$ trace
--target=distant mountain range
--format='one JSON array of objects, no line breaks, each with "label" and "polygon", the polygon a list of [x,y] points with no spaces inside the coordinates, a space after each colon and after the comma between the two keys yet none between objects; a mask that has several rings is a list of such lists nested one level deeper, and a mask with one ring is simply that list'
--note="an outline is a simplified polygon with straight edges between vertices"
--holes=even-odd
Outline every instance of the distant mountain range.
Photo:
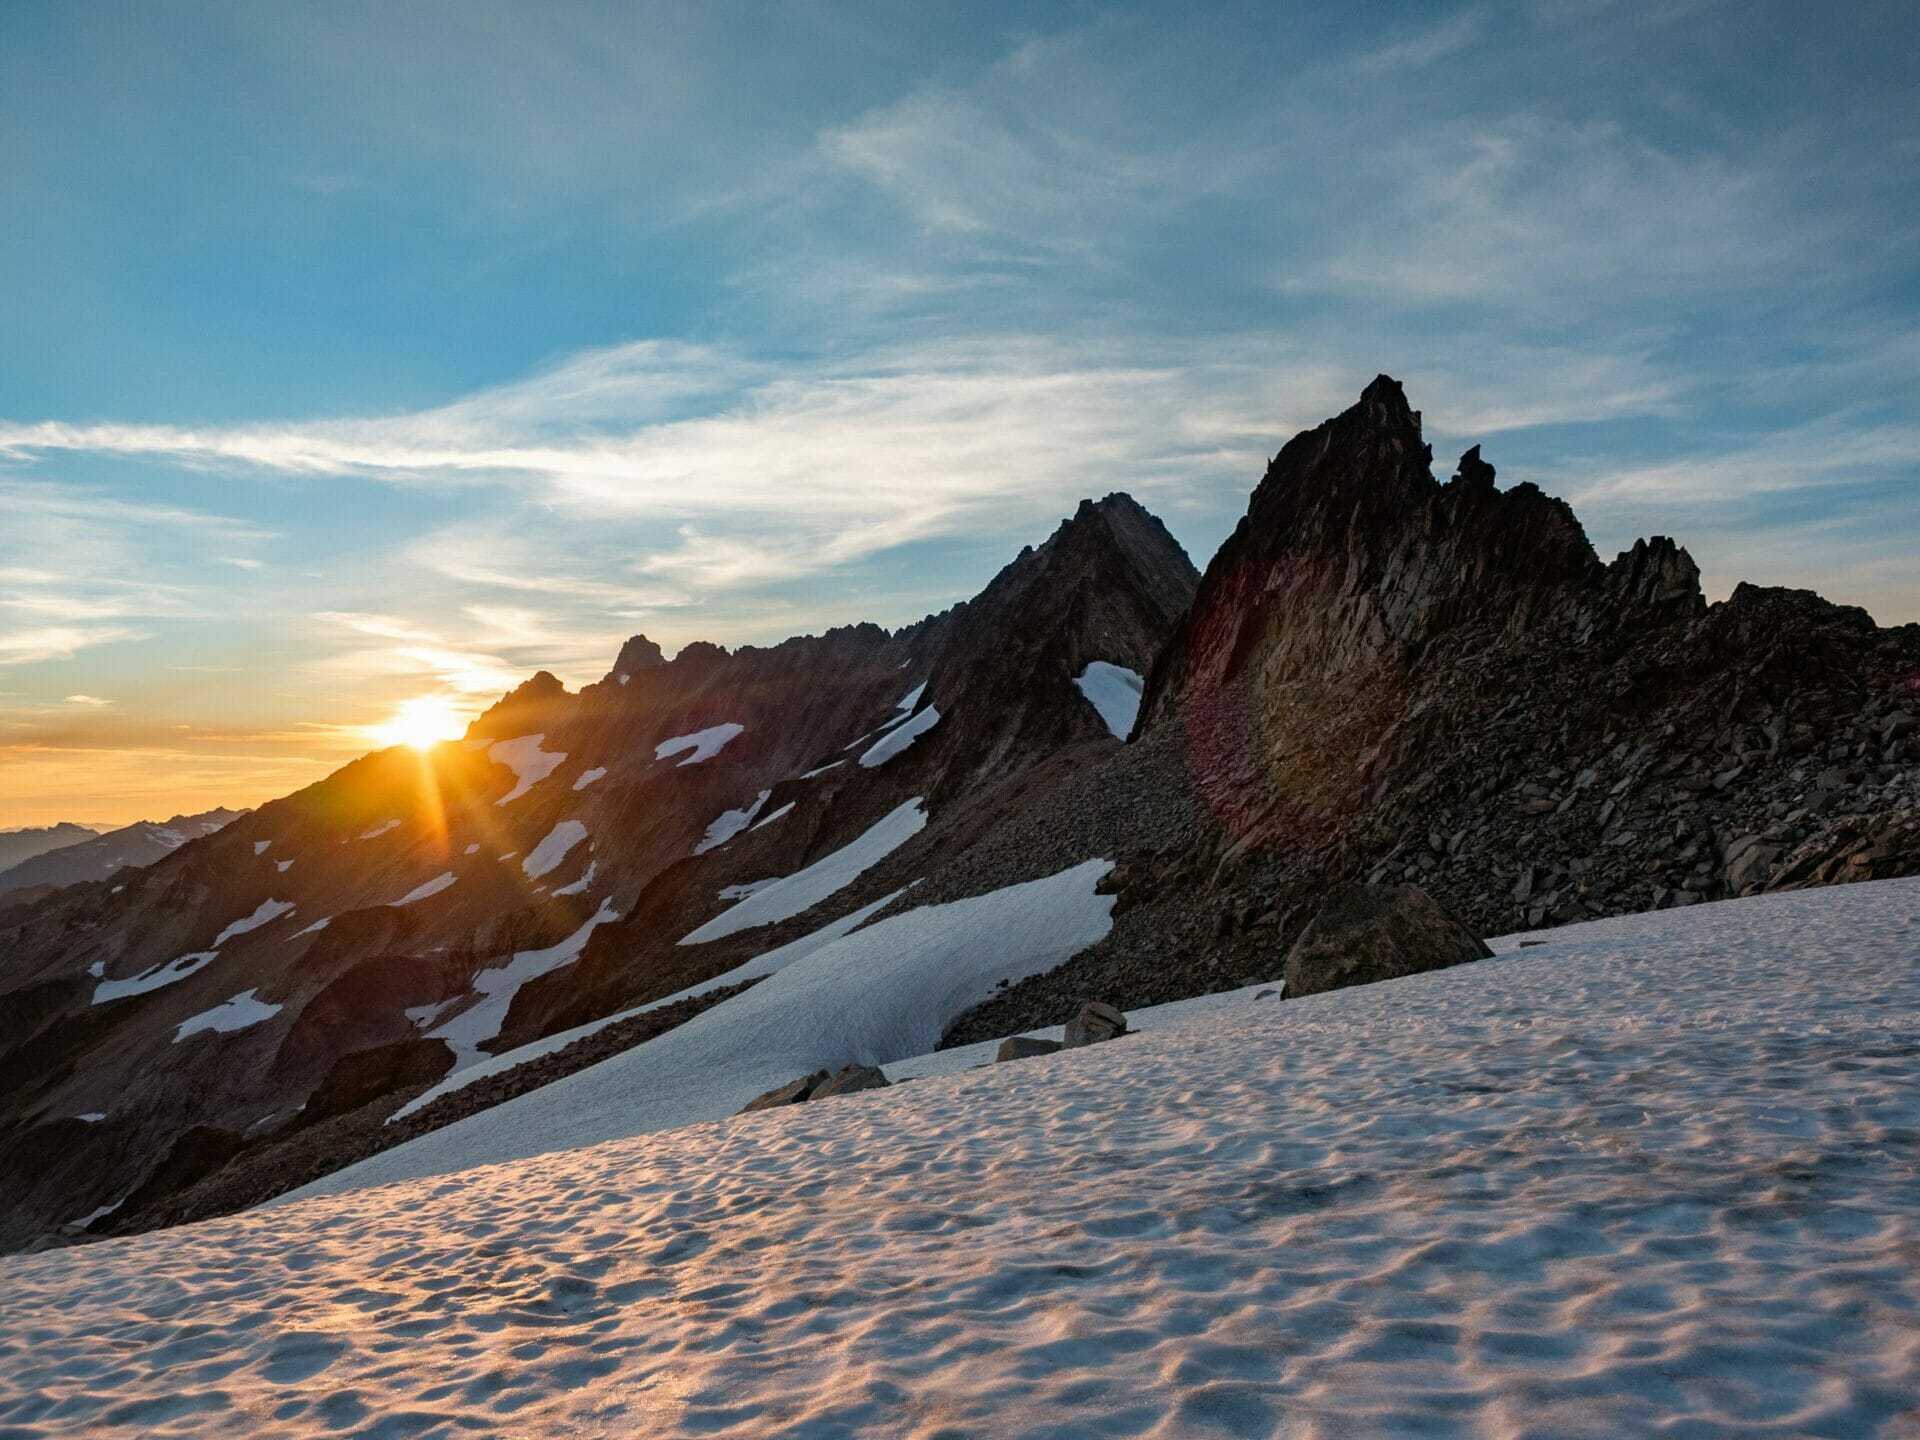
[{"label": "distant mountain range", "polygon": [[61,821],[53,826],[23,828],[0,831],[0,874],[14,866],[43,853],[90,840],[102,833],[102,828]]},{"label": "distant mountain range", "polygon": [[[562,1146],[589,1128],[720,1118],[785,1076],[1024,1032],[1071,1018],[1088,998],[1130,1008],[1272,980],[1332,886],[1412,881],[1481,936],[1776,889],[1920,872],[1920,625],[1889,628],[1808,592],[1744,586],[1709,606],[1687,551],[1656,536],[1603,563],[1568,506],[1525,483],[1501,490],[1476,446],[1441,480],[1401,386],[1381,376],[1350,410],[1290,440],[1266,468],[1235,531],[1200,574],[1158,520],[1124,493],[1087,502],[968,601],[894,632],[867,623],[737,651],[695,642],[669,661],[644,635],[628,640],[604,678],[574,693],[542,671],[432,753],[382,750],[259,810],[154,826],[138,862],[102,848],[67,888],[0,910],[0,1246],[139,1230],[239,1208],[341,1171],[395,1178]],[[577,1114],[581,1085],[556,1083],[590,1066],[627,1077],[620,1116]],[[2,876],[108,845],[109,835],[36,858]]]},{"label": "distant mountain range", "polygon": [[[162,823],[146,821],[101,833],[73,824],[63,824],[41,830],[8,832],[0,835],[0,907],[7,907],[83,881],[97,880],[127,866],[146,867],[188,842],[214,833],[246,811],[218,808],[195,815],[177,815]],[[17,849],[10,843],[31,836],[36,838]],[[36,843],[41,837],[52,837],[52,843]]]}]

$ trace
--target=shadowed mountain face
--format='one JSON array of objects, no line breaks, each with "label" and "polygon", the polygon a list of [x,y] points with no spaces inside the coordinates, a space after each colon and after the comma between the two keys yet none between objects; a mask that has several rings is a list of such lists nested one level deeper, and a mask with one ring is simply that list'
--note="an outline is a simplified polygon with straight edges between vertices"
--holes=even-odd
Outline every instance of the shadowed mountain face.
[{"label": "shadowed mountain face", "polygon": [[[629,640],[605,678],[575,694],[542,672],[434,752],[381,751],[112,882],[80,884],[0,917],[0,1243],[35,1244],[84,1218],[92,1233],[143,1228],[249,1204],[643,1041],[729,998],[724,993],[627,1016],[871,906],[879,917],[1111,860],[1112,931],[1057,969],[985,996],[947,1030],[951,1042],[1066,1020],[1090,997],[1132,1006],[1279,976],[1286,949],[1335,883],[1413,880],[1479,934],[1765,889],[1919,871],[1920,626],[1890,631],[1808,593],[1746,588],[1708,607],[1687,552],[1657,537],[1603,565],[1568,507],[1525,484],[1502,490],[1476,448],[1443,483],[1399,385],[1381,376],[1353,408],[1282,447],[1202,577],[1155,518],[1123,494],[1085,504],[1044,543],[1021,553],[974,599],[895,633],[860,624],[759,649],[692,644],[669,662],[645,636]],[[443,1076],[524,1045],[527,1059],[386,1123]],[[621,1016],[562,1048],[540,1042]]]}]

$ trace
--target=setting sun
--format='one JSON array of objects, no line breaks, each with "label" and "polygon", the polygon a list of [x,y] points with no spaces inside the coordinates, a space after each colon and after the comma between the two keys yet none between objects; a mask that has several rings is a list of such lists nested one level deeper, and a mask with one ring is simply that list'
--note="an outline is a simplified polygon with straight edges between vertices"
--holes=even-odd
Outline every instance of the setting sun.
[{"label": "setting sun", "polygon": [[423,751],[442,741],[458,738],[463,731],[463,723],[446,700],[436,696],[423,696],[404,702],[386,723],[372,728],[371,733],[378,743],[389,746],[403,744]]}]

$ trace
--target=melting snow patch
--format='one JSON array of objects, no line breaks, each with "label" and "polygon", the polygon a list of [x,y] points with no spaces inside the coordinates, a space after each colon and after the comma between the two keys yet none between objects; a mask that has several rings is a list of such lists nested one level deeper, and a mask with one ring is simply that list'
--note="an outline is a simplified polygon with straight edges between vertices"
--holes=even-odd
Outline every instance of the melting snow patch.
[{"label": "melting snow patch", "polygon": [[118,980],[103,980],[95,989],[91,1003],[98,1004],[159,989],[191,976],[217,958],[217,949],[185,955],[153,967],[130,978]]},{"label": "melting snow patch", "polygon": [[91,1112],[75,1116],[79,1121],[90,1124],[100,1123],[107,1118],[106,1112]]},{"label": "melting snow patch", "polygon": [[594,879],[598,862],[590,859],[587,869],[576,881],[568,885],[554,890],[553,895],[560,896],[583,894]]},{"label": "melting snow patch", "polygon": [[326,916],[314,922],[291,938],[298,938],[325,929],[330,922],[331,916]]},{"label": "melting snow patch", "polygon": [[358,838],[362,840],[367,840],[379,837],[397,828],[403,822],[398,818],[393,818],[361,834]]},{"label": "melting snow patch", "polygon": [[682,945],[702,943],[798,915],[848,884],[924,828],[927,822],[922,797],[913,797],[894,810],[853,841],[803,869],[759,889],[678,941]]},{"label": "melting snow patch", "polygon": [[234,921],[223,929],[216,938],[213,947],[216,951],[230,939],[258,928],[292,911],[295,907],[293,903],[266,899],[250,915]]},{"label": "melting snow patch", "polygon": [[657,745],[654,753],[657,762],[685,752],[690,752],[678,763],[682,766],[700,763],[711,758],[744,730],[744,726],[736,723],[723,723],[691,734],[674,737]]},{"label": "melting snow patch", "polygon": [[398,908],[432,896],[443,891],[455,883],[455,875],[450,870],[423,883],[399,899],[390,903],[391,908]]},{"label": "melting snow patch", "polygon": [[572,788],[576,791],[583,790],[603,777],[607,772],[606,767],[595,767],[582,773],[576,780]]},{"label": "melting snow patch", "polygon": [[845,763],[845,759],[838,759],[803,774],[800,778],[804,780],[809,780],[827,772]]},{"label": "melting snow patch", "polygon": [[572,848],[588,835],[587,827],[577,819],[559,821],[522,861],[522,869],[529,878],[538,878],[547,874],[557,867]]},{"label": "melting snow patch", "polygon": [[708,826],[703,838],[697,845],[693,853],[699,855],[725,844],[749,825],[769,798],[771,790],[762,790],[751,804],[745,807],[725,811]]},{"label": "melting snow patch", "polygon": [[82,1217],[70,1222],[72,1226],[84,1230],[96,1221],[118,1210],[128,1197],[124,1196],[119,1200],[102,1206]]},{"label": "melting snow patch", "polygon": [[540,749],[545,733],[538,733],[495,743],[487,752],[489,760],[509,768],[516,777],[517,784],[495,804],[504,805],[522,796],[534,785],[543,780],[567,758],[565,752],[550,752]]},{"label": "melting snow patch", "polygon": [[255,856],[263,855],[273,842],[269,839],[254,842],[253,847]]},{"label": "melting snow patch", "polygon": [[877,768],[909,748],[917,738],[933,728],[940,718],[940,712],[934,706],[928,706],[906,722],[889,731],[857,759],[862,768]]},{"label": "melting snow patch", "polygon": [[1141,701],[1144,683],[1143,677],[1130,669],[1102,661],[1092,661],[1074,683],[1098,713],[1110,732],[1123,742],[1132,731]]},{"label": "melting snow patch", "polygon": [[750,828],[754,830],[764,827],[782,818],[795,808],[795,802],[789,802],[763,818]]},{"label": "melting snow patch", "polygon": [[618,681],[623,687],[629,683],[631,678],[629,674],[623,673],[618,676]]},{"label": "melting snow patch", "polygon": [[480,846],[478,842],[473,842],[466,847],[463,853],[470,856],[478,852]]},{"label": "melting snow patch", "polygon": [[284,873],[291,868],[294,863],[294,859],[286,859],[276,862],[276,870],[280,873]]},{"label": "melting snow patch", "polygon": [[244,1029],[270,1018],[281,1010],[282,1006],[258,1001],[255,989],[249,989],[231,997],[220,1005],[186,1020],[178,1027],[173,1043],[179,1043],[190,1035],[204,1031],[230,1033]]},{"label": "melting snow patch", "polygon": [[602,903],[597,912],[577,930],[551,948],[516,953],[506,965],[479,972],[473,980],[476,1001],[431,1032],[431,1037],[445,1040],[456,1053],[456,1071],[471,1064],[480,1056],[479,1046],[499,1034],[515,994],[527,982],[577,960],[596,926],[619,918],[610,901]]}]

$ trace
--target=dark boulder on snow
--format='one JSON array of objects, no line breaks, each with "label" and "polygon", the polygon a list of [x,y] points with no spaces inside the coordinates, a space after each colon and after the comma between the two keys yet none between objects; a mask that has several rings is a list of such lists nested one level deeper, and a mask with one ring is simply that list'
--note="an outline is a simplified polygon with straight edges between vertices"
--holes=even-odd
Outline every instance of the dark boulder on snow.
[{"label": "dark boulder on snow", "polygon": [[880,1068],[861,1064],[850,1064],[842,1068],[816,1087],[807,1098],[813,1100],[889,1087],[890,1082]]},{"label": "dark boulder on snow", "polygon": [[1060,1042],[1035,1037],[1015,1036],[1001,1041],[995,1056],[996,1062],[1006,1062],[1054,1053],[1064,1048]]},{"label": "dark boulder on snow", "polygon": [[1075,1017],[1067,1023],[1063,1035],[1062,1047],[1070,1049],[1111,1040],[1128,1032],[1124,1014],[1112,1006],[1096,1001],[1087,1003]]},{"label": "dark boulder on snow", "polygon": [[1376,886],[1355,884],[1336,889],[1295,942],[1285,961],[1286,995],[1291,998],[1412,975],[1492,956],[1484,942],[1446,915],[1424,891],[1413,885]]},{"label": "dark boulder on snow", "polygon": [[828,1080],[828,1071],[819,1070],[769,1090],[751,1100],[736,1113],[742,1114],[802,1103],[811,1098],[818,1087]]}]

